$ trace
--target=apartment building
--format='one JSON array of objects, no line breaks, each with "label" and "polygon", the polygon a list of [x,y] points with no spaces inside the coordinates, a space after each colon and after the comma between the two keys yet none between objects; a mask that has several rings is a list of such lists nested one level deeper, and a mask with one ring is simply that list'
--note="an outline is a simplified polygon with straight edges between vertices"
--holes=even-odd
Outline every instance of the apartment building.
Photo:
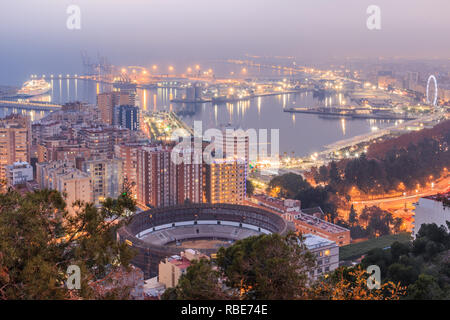
[{"label": "apartment building", "polygon": [[245,198],[246,186],[246,164],[245,160],[237,159],[224,159],[220,160],[216,159],[210,164],[205,164],[205,201],[211,203],[219,203],[242,204]]},{"label": "apartment building", "polygon": [[75,167],[73,162],[58,160],[60,161],[45,162],[36,164],[36,181],[40,189],[47,189],[56,190],[60,192],[64,195],[68,208],[69,213],[74,213],[77,209],[73,207],[73,203],[78,200],[88,203],[89,202],[93,202],[93,190],[92,181],[90,175],[81,171]]},{"label": "apartment building", "polygon": [[315,255],[316,259],[316,264],[315,269],[311,271],[309,275],[311,280],[316,280],[321,276],[327,273],[331,272],[339,267],[339,246],[335,242],[319,236],[312,234],[304,234],[304,243],[308,250]]},{"label": "apartment building", "polygon": [[14,164],[16,162],[30,162],[31,132],[31,127],[29,118],[25,116],[13,114],[4,118],[0,119],[0,180],[6,181],[6,166]]},{"label": "apartment building", "polygon": [[107,198],[117,198],[123,189],[123,164],[121,159],[114,158],[112,159],[96,159],[84,161],[81,164],[81,169],[90,176],[92,182],[93,196],[93,200],[94,204],[99,205]]}]

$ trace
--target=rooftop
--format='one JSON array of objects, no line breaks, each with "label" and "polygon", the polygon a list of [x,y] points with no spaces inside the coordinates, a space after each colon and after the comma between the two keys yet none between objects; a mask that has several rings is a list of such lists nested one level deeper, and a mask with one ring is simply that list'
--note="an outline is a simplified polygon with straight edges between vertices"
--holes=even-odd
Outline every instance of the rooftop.
[{"label": "rooftop", "polygon": [[319,214],[320,217],[321,215],[321,218],[324,214],[321,208],[319,207],[312,207],[314,208],[310,208],[302,209],[302,212],[309,215]]},{"label": "rooftop", "polygon": [[424,197],[424,199],[427,199],[439,202],[444,202],[449,203],[450,199],[450,189],[445,193],[441,193]]},{"label": "rooftop", "polygon": [[86,173],[79,170],[75,168],[71,168],[66,172],[61,173],[61,179],[66,180],[78,179],[85,178],[90,178],[90,176]]},{"label": "rooftop", "polygon": [[191,264],[191,263],[187,258],[179,256],[180,255],[173,255],[167,259],[168,262],[176,266],[181,269],[187,269]]},{"label": "rooftop", "polygon": [[[294,210],[290,214],[296,219],[292,222],[299,221],[320,229],[328,233],[339,233],[348,231],[348,229],[342,227],[331,223],[317,217],[318,216],[323,216],[323,212],[320,207],[315,207],[306,209]],[[277,208],[281,211],[288,212],[290,208],[294,209],[296,206],[300,206],[300,201],[288,200],[290,199],[285,200],[268,196],[263,194],[259,194],[252,197],[260,201],[267,206],[270,205]]]},{"label": "rooftop", "polygon": [[309,249],[313,249],[328,246],[335,244],[337,244],[335,242],[318,236],[313,234],[308,234],[304,235],[304,242],[307,248]]},{"label": "rooftop", "polygon": [[9,168],[19,169],[20,168],[27,168],[32,166],[27,162],[22,162],[18,161],[20,162],[15,162],[11,165],[7,166]]},{"label": "rooftop", "polygon": [[278,198],[271,197],[264,194],[257,194],[252,197],[266,204],[270,204],[284,211],[288,208],[293,208],[297,206],[300,207],[300,201],[298,200],[293,200],[289,199],[285,200]]},{"label": "rooftop", "polygon": [[301,213],[295,214],[295,216],[296,220],[307,223],[307,224],[320,228],[320,229],[329,233],[339,233],[348,231],[349,230],[345,228],[331,223],[305,213],[303,209]]}]

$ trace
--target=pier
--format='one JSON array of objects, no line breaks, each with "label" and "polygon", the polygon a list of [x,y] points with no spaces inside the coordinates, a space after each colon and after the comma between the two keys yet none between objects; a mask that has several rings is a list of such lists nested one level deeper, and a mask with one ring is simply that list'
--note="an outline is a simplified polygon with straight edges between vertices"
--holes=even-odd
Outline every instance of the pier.
[{"label": "pier", "polygon": [[52,111],[59,110],[62,106],[60,105],[48,103],[31,102],[23,101],[4,100],[0,100],[0,108],[20,109],[25,110],[46,111]]},{"label": "pier", "polygon": [[286,112],[293,113],[318,114],[317,115],[337,117],[348,117],[358,119],[367,119],[390,120],[413,120],[418,117],[413,117],[406,114],[384,113],[377,113],[372,110],[366,110],[371,112],[369,113],[358,113],[355,109],[333,107],[329,108],[313,108],[304,107],[300,108],[286,108],[282,111]]}]

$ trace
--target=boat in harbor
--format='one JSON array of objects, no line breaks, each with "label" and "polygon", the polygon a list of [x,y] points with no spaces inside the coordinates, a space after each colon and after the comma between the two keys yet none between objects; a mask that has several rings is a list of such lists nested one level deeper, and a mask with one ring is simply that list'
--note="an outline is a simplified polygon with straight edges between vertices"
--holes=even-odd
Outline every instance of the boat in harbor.
[{"label": "boat in harbor", "polygon": [[384,110],[377,109],[373,109],[369,110],[362,108],[336,107],[300,107],[296,108],[284,108],[283,112],[296,113],[315,114],[321,116],[319,117],[336,118],[349,117],[355,119],[367,119],[390,120],[413,120],[417,118],[417,116],[406,114],[408,113],[396,113]]},{"label": "boat in harbor", "polygon": [[25,83],[21,89],[17,91],[17,97],[29,98],[30,97],[42,95],[48,92],[51,88],[51,84],[42,79],[38,80],[32,80],[25,82]]}]

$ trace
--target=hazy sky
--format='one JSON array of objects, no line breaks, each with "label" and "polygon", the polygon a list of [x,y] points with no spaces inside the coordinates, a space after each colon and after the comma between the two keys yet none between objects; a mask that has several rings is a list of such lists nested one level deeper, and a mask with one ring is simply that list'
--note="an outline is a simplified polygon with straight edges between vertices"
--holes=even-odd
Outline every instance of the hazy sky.
[{"label": "hazy sky", "polygon": [[[258,55],[290,55],[302,59],[354,56],[398,56],[450,58],[450,0],[444,0],[0,0],[0,84],[20,84],[32,73],[69,73],[81,71],[80,50],[86,50],[93,57],[99,52],[108,57],[114,64],[141,65],[149,66],[153,63],[165,62],[169,63],[200,62],[209,59],[241,56],[246,53]],[[373,3],[381,8],[381,30],[371,31],[366,28],[366,9]],[[81,10],[81,30],[69,30],[66,26],[68,5],[77,4]]]}]

